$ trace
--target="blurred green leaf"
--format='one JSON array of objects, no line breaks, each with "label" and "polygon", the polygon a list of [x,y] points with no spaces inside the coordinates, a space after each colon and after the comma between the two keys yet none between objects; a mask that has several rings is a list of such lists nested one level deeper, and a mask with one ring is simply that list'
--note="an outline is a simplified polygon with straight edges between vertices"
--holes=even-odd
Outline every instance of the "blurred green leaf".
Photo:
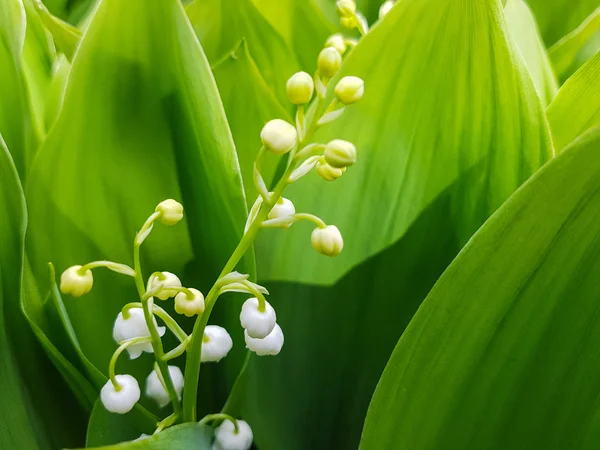
[{"label": "blurred green leaf", "polygon": [[[287,112],[281,105],[261,75],[250,55],[245,40],[213,67],[213,71],[235,143],[245,188],[247,202],[251,205],[258,195],[253,179],[254,162],[261,145],[260,132],[265,123],[274,118],[279,118],[292,122]],[[268,186],[273,180],[280,158],[268,153],[263,160],[262,174]]]},{"label": "blurred green leaf", "polygon": [[558,84],[548,57],[547,51],[539,34],[535,18],[527,4],[522,0],[508,0],[504,9],[504,13],[510,34],[515,41],[522,55],[541,100],[543,107],[547,107],[555,96],[558,90]]},{"label": "blurred green leaf", "polygon": [[[157,224],[142,250],[142,264],[147,275],[156,270],[167,270],[180,274],[185,285],[204,289],[212,283],[240,237],[246,216],[245,202],[238,165],[231,136],[210,69],[181,5],[177,0],[159,2],[103,0],[96,12],[76,54],[70,74],[61,113],[35,161],[27,191],[32,226],[28,237],[27,250],[36,280],[47,280],[47,261],[54,262],[59,274],[69,266],[99,259],[109,259],[132,265],[131,251],[135,232],[160,201],[168,197],[183,200],[187,218],[173,229]],[[94,290],[84,298],[64,297],[64,304],[83,353],[92,364],[104,373],[116,345],[112,338],[113,321],[123,305],[137,299],[132,279],[99,269],[94,272]],[[151,370],[152,358],[141,358],[133,362],[122,360],[122,369],[143,379]],[[253,260],[250,254],[245,261],[245,270],[253,273]],[[167,348],[176,341],[166,339]]]},{"label": "blurred green leaf", "polygon": [[125,441],[131,441],[138,438],[142,433],[151,434],[156,430],[156,420],[152,420],[148,415],[144,414],[140,408],[135,408],[125,415],[115,414],[107,411],[102,402],[98,399],[95,404],[89,422],[86,440],[86,447],[97,447],[118,444]]},{"label": "blurred green leaf", "polygon": [[53,125],[62,107],[67,81],[68,75],[71,69],[71,65],[64,54],[59,56],[54,65],[54,72],[50,81],[50,84],[46,92],[44,115],[45,124],[48,130]]},{"label": "blurred green leaf", "polygon": [[254,0],[257,7],[269,21],[276,30],[281,34],[300,62],[301,70],[312,73],[316,70],[317,56],[322,48],[328,36],[335,33],[338,28],[330,23],[314,0],[279,0],[275,2],[270,0]]},{"label": "blurred green leaf", "polygon": [[[257,248],[262,279],[330,283],[364,260],[398,241],[420,215],[443,191],[453,184],[451,215],[438,226],[453,230],[459,242],[465,243],[486,218],[532,173],[552,155],[546,120],[533,84],[521,58],[507,41],[501,11],[487,2],[438,0],[403,0],[392,9],[388,16],[365,37],[347,58],[332,84],[344,75],[355,75],[365,79],[365,96],[360,102],[349,107],[340,120],[325,127],[315,136],[320,143],[339,137],[353,142],[358,148],[358,163],[332,184],[327,184],[314,174],[291,186],[287,194],[295,202],[297,210],[315,213],[328,223],[337,224],[348,244],[339,257],[331,259],[307,250],[310,244],[308,226],[301,224],[286,231],[265,230]],[[469,171],[477,171],[477,176],[465,177]]]},{"label": "blurred green leaf", "polygon": [[554,145],[557,151],[561,150],[571,142],[586,131],[595,126],[600,124],[600,53],[598,53],[572,75],[561,88],[556,98],[547,109],[547,115],[552,133]]},{"label": "blurred green leaf", "polygon": [[245,37],[251,55],[266,82],[270,86],[281,101],[286,100],[285,86],[287,79],[300,69],[300,65],[293,51],[286,43],[284,39],[256,7],[252,0],[196,0],[186,6],[186,11],[209,61],[213,64],[229,53]]},{"label": "blurred green leaf", "polygon": [[581,25],[561,39],[549,49],[549,55],[560,80],[563,82],[582,65],[595,53],[600,49],[600,6],[589,16],[585,20]]},{"label": "blurred green leaf", "polygon": [[78,46],[82,36],[81,31],[74,26],[52,15],[41,1],[42,0],[34,0],[37,11],[44,25],[52,35],[55,43],[58,50],[65,54],[68,60],[72,61],[75,52]]},{"label": "blurred green leaf", "polygon": [[362,448],[410,449],[596,449],[600,444],[600,427],[598,406],[600,366],[598,303],[600,287],[597,283],[600,211],[600,128],[577,141],[526,183],[477,233],[436,284],[402,337],[379,383],[369,410],[361,443]]}]

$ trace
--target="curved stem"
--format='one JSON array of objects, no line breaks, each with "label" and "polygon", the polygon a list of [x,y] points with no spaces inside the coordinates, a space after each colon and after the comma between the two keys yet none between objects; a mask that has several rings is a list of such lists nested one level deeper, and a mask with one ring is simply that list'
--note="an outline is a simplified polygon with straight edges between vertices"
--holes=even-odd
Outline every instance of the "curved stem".
[{"label": "curved stem", "polygon": [[307,213],[296,213],[292,215],[294,216],[293,217],[298,220],[304,220],[309,221],[314,223],[320,228],[325,228],[327,225],[324,221],[317,216]]},{"label": "curved stem", "polygon": [[162,421],[158,422],[157,427],[153,434],[156,434],[160,432],[165,428],[170,426],[174,423],[175,423],[178,417],[177,413],[172,413],[164,419]]},{"label": "curved stem", "polygon": [[209,422],[217,420],[230,420],[234,425],[234,433],[238,433],[239,431],[237,421],[238,420],[228,414],[222,413],[217,413],[215,414],[211,414],[206,416],[199,421],[199,424],[203,425]]},{"label": "curved stem", "polygon": [[101,260],[99,261],[94,261],[86,264],[82,266],[79,270],[80,273],[83,274],[88,270],[103,267],[118,273],[134,277],[135,273],[134,269],[124,264],[114,262],[105,260]]},{"label": "curved stem", "polygon": [[116,374],[115,373],[116,364],[119,357],[125,349],[131,345],[147,342],[151,342],[149,337],[136,337],[138,338],[133,338],[123,341],[117,349],[113,354],[109,363],[108,374],[109,372],[109,377],[116,391],[120,391],[121,387],[117,382],[115,378]]},{"label": "curved stem", "polygon": [[154,304],[152,308],[153,313],[160,318],[179,340],[181,342],[182,342],[189,337],[185,332],[179,325],[165,310],[158,306]]},{"label": "curved stem", "polygon": [[185,352],[190,341],[190,337],[188,336],[187,338],[182,341],[179,345],[165,354],[164,357],[165,361],[170,361],[168,360],[174,359],[180,356]]},{"label": "curved stem", "polygon": [[258,310],[261,312],[265,312],[266,308],[266,301],[264,296],[256,287],[253,283],[247,280],[243,280],[242,284],[247,287],[250,292],[257,298],[258,302]]},{"label": "curved stem", "polygon": [[146,291],[143,297],[144,299],[148,299],[155,296],[163,290],[166,289],[171,290],[169,291],[184,292],[188,299],[193,299],[194,295],[188,288],[179,286],[170,286],[162,283],[155,288]]}]

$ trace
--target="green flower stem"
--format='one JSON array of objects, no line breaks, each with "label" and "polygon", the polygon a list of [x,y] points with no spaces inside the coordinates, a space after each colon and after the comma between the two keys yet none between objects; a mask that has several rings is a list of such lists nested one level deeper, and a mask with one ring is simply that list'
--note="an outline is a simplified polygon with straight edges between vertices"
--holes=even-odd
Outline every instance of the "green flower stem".
[{"label": "green flower stem", "polygon": [[173,318],[163,309],[155,304],[152,305],[152,310],[155,315],[159,317],[178,339],[181,343],[189,337],[185,332]]},{"label": "green flower stem", "polygon": [[211,414],[206,416],[199,421],[199,424],[203,425],[209,422],[211,422],[217,420],[230,420],[234,425],[234,433],[238,433],[239,431],[237,421],[235,418],[227,414],[222,413],[219,413],[215,414]]},{"label": "green flower stem", "polygon": [[188,299],[193,299],[194,295],[189,289],[185,287],[164,285],[166,284],[162,283],[153,289],[147,290],[144,295],[144,299],[148,299],[155,296],[163,290],[167,289],[171,291],[181,292],[185,293]]},{"label": "green flower stem", "polygon": [[152,301],[148,299],[144,299],[144,295],[146,291],[144,284],[141,268],[140,257],[140,247],[144,239],[139,238],[140,234],[148,231],[152,225],[153,221],[161,214],[155,213],[149,217],[149,218],[136,236],[134,243],[134,257],[135,281],[139,296],[141,300],[145,320],[151,336],[151,341],[154,354],[159,371],[164,381],[165,386],[177,417],[181,417],[181,405],[169,372],[167,363],[164,358],[164,353],[161,339],[153,322],[153,315],[151,311],[151,305]]},{"label": "green flower stem", "polygon": [[164,419],[161,421],[157,423],[157,427],[153,434],[157,434],[161,432],[164,429],[174,424],[177,420],[178,416],[176,413],[172,413],[172,414],[168,416]]},{"label": "green flower stem", "polygon": [[320,228],[325,228],[327,225],[323,220],[316,216],[311,214],[305,213],[296,213],[292,215],[296,221],[303,220],[310,221],[314,223]]},{"label": "green flower stem", "polygon": [[143,307],[142,303],[138,302],[133,302],[126,304],[122,309],[122,314],[124,319],[129,319],[130,315],[129,310],[133,308],[141,308]]},{"label": "green flower stem", "polygon": [[190,341],[190,336],[187,337],[187,338],[182,341],[181,342],[178,346],[168,352],[164,355],[164,359],[167,361],[174,359],[180,356],[185,352]]},{"label": "green flower stem", "polygon": [[138,338],[133,338],[123,341],[117,349],[113,354],[109,363],[108,374],[111,381],[116,391],[120,391],[121,387],[117,382],[115,377],[116,375],[115,370],[117,361],[119,357],[124,350],[131,345],[142,343],[151,341],[149,337],[136,337]]},{"label": "green flower stem", "polygon": [[79,270],[80,273],[83,274],[88,270],[103,267],[118,273],[134,277],[135,273],[134,269],[124,264],[117,263],[110,261],[102,260],[88,263],[82,266]]}]

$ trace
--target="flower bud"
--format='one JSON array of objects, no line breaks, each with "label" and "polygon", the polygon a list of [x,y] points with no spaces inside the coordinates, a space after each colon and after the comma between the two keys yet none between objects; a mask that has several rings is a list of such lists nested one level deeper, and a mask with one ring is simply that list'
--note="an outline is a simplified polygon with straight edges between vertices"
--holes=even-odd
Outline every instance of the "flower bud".
[{"label": "flower bud", "polygon": [[337,84],[335,88],[335,94],[339,101],[345,105],[349,105],[359,101],[363,97],[364,91],[364,82],[361,78],[353,76],[345,76]]},{"label": "flower bud", "polygon": [[[169,404],[171,400],[166,389],[155,370],[152,370],[146,380],[145,395],[156,401],[161,408]],[[181,399],[184,383],[184,377],[180,368],[176,366],[168,366],[169,373],[179,400]]]},{"label": "flower bud", "polygon": [[249,425],[244,420],[237,420],[237,433],[236,430],[235,425],[231,420],[226,419],[216,428],[214,433],[215,439],[211,450],[249,450],[252,444],[253,438],[253,434]]},{"label": "flower bud", "polygon": [[275,119],[268,122],[263,128],[261,132],[261,140],[263,145],[269,150],[277,154],[284,154],[290,151],[295,146],[297,137],[297,132],[295,127],[286,121],[279,119]]},{"label": "flower bud", "polygon": [[265,337],[261,339],[254,338],[250,336],[247,329],[245,331],[245,341],[248,349],[255,352],[258,356],[272,355],[276,355],[280,352],[284,342],[284,335],[279,325],[275,324],[273,330]]},{"label": "flower bud", "polygon": [[335,139],[328,143],[324,151],[324,158],[329,165],[335,168],[343,168],[352,165],[356,162],[357,154],[355,146],[351,143],[345,140]]},{"label": "flower bud", "polygon": [[342,17],[346,17],[354,15],[356,12],[356,4],[354,0],[338,0],[336,4],[338,12]]},{"label": "flower bud", "polygon": [[159,285],[164,284],[163,289],[156,295],[159,299],[164,300],[177,295],[179,291],[173,289],[169,289],[169,287],[182,287],[181,280],[174,274],[166,271],[162,273],[163,278],[155,277],[152,283],[152,288],[157,288]]},{"label": "flower bud", "polygon": [[319,72],[324,76],[330,78],[334,76],[340,68],[342,61],[342,57],[339,51],[332,47],[325,47],[320,53],[318,57],[317,63]]},{"label": "flower bud", "polygon": [[347,48],[347,46],[344,38],[341,34],[337,33],[335,34],[330,36],[327,40],[325,44],[325,47],[331,47],[335,48],[342,56],[344,54]]},{"label": "flower bud", "polygon": [[[141,337],[150,337],[151,335],[146,323],[143,310],[140,308],[130,308],[128,311],[128,318],[124,318],[122,312],[119,313],[115,322],[113,329],[113,338],[119,344],[126,340]],[[131,359],[135,359],[139,357],[142,352],[153,353],[152,345],[149,341],[130,345],[126,348]],[[166,330],[164,326],[160,328],[153,316],[153,323],[160,336],[164,335]]]},{"label": "flower bud", "polygon": [[313,95],[314,89],[314,82],[312,77],[307,72],[298,72],[288,79],[286,86],[288,98],[293,104],[302,105],[309,103]]},{"label": "flower bud", "polygon": [[127,374],[115,375],[115,380],[119,387],[117,391],[111,380],[108,380],[106,384],[102,387],[100,394],[100,399],[107,410],[113,413],[124,414],[130,411],[140,399],[141,394],[138,382],[133,376]]},{"label": "flower bud", "polygon": [[321,157],[317,163],[316,170],[317,174],[326,181],[334,181],[341,177],[346,170],[346,167],[340,168],[335,168],[328,164],[324,157]]},{"label": "flower bud", "polygon": [[60,289],[63,294],[69,294],[75,297],[79,297],[85,295],[92,289],[93,283],[93,278],[92,271],[88,269],[81,273],[82,265],[77,265],[69,268],[62,273]]},{"label": "flower bud", "polygon": [[183,217],[183,206],[178,202],[172,199],[168,199],[159,203],[154,211],[161,213],[157,220],[164,225],[174,225],[178,223]]},{"label": "flower bud", "polygon": [[295,208],[293,203],[289,200],[281,197],[273,207],[268,215],[268,219],[274,219],[283,218],[291,215],[295,213]]},{"label": "flower bud", "polygon": [[205,327],[202,345],[201,360],[203,362],[217,362],[224,358],[232,348],[233,342],[231,337],[225,328],[214,325],[209,325]]},{"label": "flower bud", "polygon": [[391,9],[394,5],[394,2],[391,0],[386,0],[381,6],[379,9],[379,20],[383,19],[384,16],[388,14]]},{"label": "flower bud", "polygon": [[341,17],[340,22],[341,26],[346,29],[351,30],[355,28],[356,24],[356,20],[354,16],[350,16],[346,17]]},{"label": "flower bud", "polygon": [[314,248],[317,252],[327,256],[333,257],[339,255],[343,248],[343,238],[338,228],[332,224],[323,228],[317,228],[312,232],[311,241]]},{"label": "flower bud", "polygon": [[240,321],[242,326],[247,332],[250,337],[260,339],[264,338],[272,332],[276,324],[276,313],[272,306],[265,300],[265,310],[261,311],[259,308],[260,303],[257,298],[253,297],[246,300],[242,307],[240,315]]},{"label": "flower bud", "polygon": [[176,295],[174,303],[174,309],[178,314],[182,314],[188,317],[191,317],[195,315],[200,314],[205,310],[205,303],[203,294],[198,290],[193,288],[189,288],[189,291],[193,294],[192,298],[188,298],[188,295],[184,292],[180,292]]}]

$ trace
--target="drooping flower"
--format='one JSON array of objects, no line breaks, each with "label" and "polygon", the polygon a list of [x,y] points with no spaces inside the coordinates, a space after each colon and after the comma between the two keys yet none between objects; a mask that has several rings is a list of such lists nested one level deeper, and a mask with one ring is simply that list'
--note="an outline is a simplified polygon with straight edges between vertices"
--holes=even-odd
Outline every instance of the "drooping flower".
[{"label": "drooping flower", "polygon": [[191,317],[195,315],[200,314],[204,311],[205,307],[205,302],[203,294],[198,290],[193,288],[189,288],[189,291],[193,294],[191,299],[185,292],[180,292],[176,295],[174,303],[174,309],[178,314],[182,314],[188,317]]},{"label": "drooping flower", "polygon": [[240,321],[242,326],[250,337],[260,339],[264,338],[272,332],[276,324],[276,313],[273,307],[265,300],[264,305],[264,311],[260,309],[260,303],[256,297],[251,297],[245,301],[242,307],[240,315]]},{"label": "drooping flower", "polygon": [[108,411],[119,414],[124,414],[130,411],[139,400],[141,394],[138,382],[133,376],[126,374],[120,374],[115,376],[115,380],[119,388],[115,388],[112,381],[108,380],[106,384],[102,388],[100,394],[100,398],[103,404]]},{"label": "drooping flower", "polygon": [[81,271],[82,267],[81,265],[76,265],[71,267],[70,267],[62,273],[61,278],[60,290],[64,294],[69,294],[75,297],[79,297],[88,293],[93,288],[93,278],[92,271],[90,270]]},{"label": "drooping flower", "polygon": [[215,440],[212,447],[212,450],[247,450],[251,447],[253,439],[253,434],[249,425],[244,420],[237,420],[237,431],[234,423],[230,420],[225,420],[214,430]]},{"label": "drooping flower", "polygon": [[[161,408],[169,404],[171,400],[166,389],[155,370],[153,370],[146,379],[145,392],[146,395],[156,401]],[[184,377],[180,368],[176,366],[168,366],[169,373],[176,391],[178,398],[181,399],[184,383]]]},{"label": "drooping flower", "polygon": [[[151,335],[145,320],[143,310],[137,307],[128,309],[127,318],[124,317],[122,312],[119,313],[115,322],[113,329],[113,337],[116,342],[120,344],[129,339],[141,337],[150,337]],[[144,352],[153,353],[151,342],[142,342],[127,346],[127,350],[131,359],[136,359]],[[166,329],[162,326],[158,326],[155,318],[153,318],[153,323],[157,330],[159,335],[164,336]]]},{"label": "drooping flower", "polygon": [[203,362],[217,362],[226,356],[233,346],[233,342],[231,337],[225,328],[215,325],[209,325],[205,327],[202,345],[201,360]]},{"label": "drooping flower", "polygon": [[265,338],[261,339],[252,338],[249,334],[247,330],[245,330],[245,341],[248,348],[259,356],[272,355],[277,355],[281,350],[284,343],[284,335],[279,325],[276,323],[273,329]]},{"label": "drooping flower", "polygon": [[312,232],[311,241],[313,246],[316,251],[324,255],[332,257],[339,255],[343,248],[343,238],[338,228],[332,224],[323,228],[317,228]]}]

